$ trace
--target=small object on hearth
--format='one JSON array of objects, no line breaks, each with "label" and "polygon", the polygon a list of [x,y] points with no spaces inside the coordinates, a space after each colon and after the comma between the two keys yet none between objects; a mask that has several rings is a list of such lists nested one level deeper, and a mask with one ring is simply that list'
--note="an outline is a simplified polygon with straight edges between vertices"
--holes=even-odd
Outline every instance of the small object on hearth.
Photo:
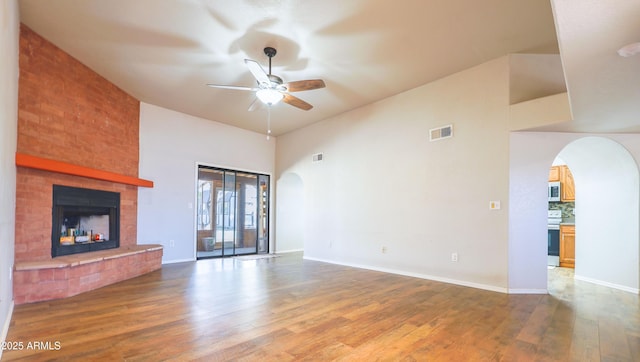
[{"label": "small object on hearth", "polygon": [[63,245],[70,245],[74,244],[74,237],[72,236],[61,236],[60,239],[60,244]]},{"label": "small object on hearth", "polygon": [[90,241],[89,236],[83,235],[85,236],[76,236],[75,238],[75,242],[78,243],[82,243]]}]

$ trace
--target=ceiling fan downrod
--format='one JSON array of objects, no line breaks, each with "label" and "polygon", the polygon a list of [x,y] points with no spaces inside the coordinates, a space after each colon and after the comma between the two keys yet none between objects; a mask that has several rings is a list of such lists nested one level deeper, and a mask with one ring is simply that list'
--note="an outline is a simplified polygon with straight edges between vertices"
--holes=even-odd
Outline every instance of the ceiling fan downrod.
[{"label": "ceiling fan downrod", "polygon": [[269,58],[269,71],[268,75],[270,76],[272,73],[271,59],[277,54],[277,52],[275,48],[271,47],[265,47],[264,50],[265,56],[266,54]]}]

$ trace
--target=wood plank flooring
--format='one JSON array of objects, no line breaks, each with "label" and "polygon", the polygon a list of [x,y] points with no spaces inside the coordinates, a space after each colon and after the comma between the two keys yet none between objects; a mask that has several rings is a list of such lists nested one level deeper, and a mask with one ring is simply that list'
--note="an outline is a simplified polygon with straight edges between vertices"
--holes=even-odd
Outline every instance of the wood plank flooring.
[{"label": "wood plank flooring", "polygon": [[[573,280],[571,269],[557,268],[551,271],[550,295],[509,295],[425,280],[304,260],[300,254],[289,254],[276,258],[255,260],[221,259],[168,265],[156,272],[66,299],[16,306],[6,341],[23,343],[23,350],[3,352],[3,361],[20,360],[201,361],[359,361],[363,360],[406,361],[640,361],[640,297],[633,294]],[[33,342],[43,342],[37,349]]]}]

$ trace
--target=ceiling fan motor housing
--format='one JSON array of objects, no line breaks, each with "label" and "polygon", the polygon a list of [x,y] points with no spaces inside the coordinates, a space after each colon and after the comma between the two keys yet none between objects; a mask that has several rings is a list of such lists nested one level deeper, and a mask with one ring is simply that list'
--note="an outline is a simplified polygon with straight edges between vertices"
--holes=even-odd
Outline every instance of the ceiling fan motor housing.
[{"label": "ceiling fan motor housing", "polygon": [[264,50],[265,55],[266,55],[270,58],[274,57],[277,53],[276,49],[272,47],[265,47]]},{"label": "ceiling fan motor housing", "polygon": [[275,75],[271,74],[269,74],[268,77],[272,84],[278,85],[282,85],[283,83],[283,79]]}]

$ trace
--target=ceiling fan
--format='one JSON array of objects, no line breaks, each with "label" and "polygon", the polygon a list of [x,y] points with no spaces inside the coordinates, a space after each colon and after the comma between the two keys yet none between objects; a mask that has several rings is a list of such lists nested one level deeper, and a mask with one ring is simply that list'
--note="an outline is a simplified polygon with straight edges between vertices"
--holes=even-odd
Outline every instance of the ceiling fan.
[{"label": "ceiling fan", "polygon": [[[317,89],[326,87],[324,81],[320,79],[303,80],[284,83],[281,77],[271,74],[271,60],[277,53],[276,49],[271,47],[265,47],[264,52],[269,59],[269,71],[267,74],[260,65],[256,61],[249,59],[244,60],[249,70],[256,79],[257,83],[257,87],[249,87],[228,85],[206,84],[210,87],[226,89],[239,90],[255,91],[258,99],[263,103],[269,106],[274,105],[282,100],[283,102],[303,110],[307,111],[313,108],[313,106],[301,99],[290,94],[292,92],[304,91]],[[254,101],[249,107],[249,111],[254,110],[258,103]]]}]

